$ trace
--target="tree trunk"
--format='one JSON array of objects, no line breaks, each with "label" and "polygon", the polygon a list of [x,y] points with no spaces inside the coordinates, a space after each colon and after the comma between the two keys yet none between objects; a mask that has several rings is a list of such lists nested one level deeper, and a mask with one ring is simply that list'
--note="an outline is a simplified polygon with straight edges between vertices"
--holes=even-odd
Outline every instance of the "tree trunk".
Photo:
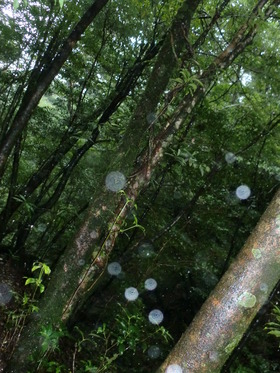
[{"label": "tree trunk", "polygon": [[[33,315],[32,319],[25,329],[8,368],[12,372],[21,372],[28,369],[30,364],[27,357],[35,353],[39,359],[42,353],[40,347],[40,331],[42,326],[58,326],[62,323],[66,323],[76,309],[88,295],[97,280],[106,268],[108,257],[113,247],[120,230],[121,225],[132,204],[127,204],[126,200],[112,193],[104,188],[104,180],[102,180],[100,186],[97,190],[97,195],[73,241],[59,260],[45,294],[40,302],[38,314]],[[147,115],[156,111],[157,105],[174,71],[178,68],[176,59],[184,50],[186,43],[185,35],[190,26],[192,17],[200,1],[186,0],[179,10],[171,28],[170,33],[166,36],[142,98],[139,102],[120,148],[116,150],[111,158],[111,171],[116,167],[120,168],[120,158],[125,165],[121,171],[128,170],[134,174],[129,180],[126,195],[134,201],[144,184],[149,181],[151,174],[147,175],[145,164],[133,171],[133,165],[139,153],[139,144],[143,142],[143,136],[149,139],[149,131],[147,131]],[[104,220],[107,224],[104,228]],[[184,23],[185,29],[181,28]]]},{"label": "tree trunk", "polygon": [[[40,346],[40,330],[42,326],[57,326],[68,321],[71,316],[88,295],[101,275],[106,269],[109,255],[113,248],[121,227],[122,223],[142,188],[149,182],[152,172],[157,165],[163,154],[163,147],[171,143],[172,133],[182,126],[194,108],[204,95],[207,88],[221,70],[229,66],[232,62],[244,49],[252,41],[257,29],[255,21],[259,17],[267,0],[261,0],[253,10],[248,20],[238,31],[227,48],[214,60],[199,78],[204,83],[203,87],[199,86],[193,94],[189,93],[180,104],[178,108],[157,135],[154,139],[149,130],[152,127],[147,124],[147,116],[156,112],[158,103],[166,88],[169,80],[177,66],[178,60],[185,48],[185,57],[191,60],[191,49],[188,41],[188,33],[193,15],[200,1],[186,0],[175,18],[169,34],[163,44],[152,72],[145,91],[131,119],[121,145],[110,158],[109,171],[118,170],[130,175],[125,191],[129,201],[104,189],[102,180],[93,203],[80,229],[74,239],[60,259],[52,275],[51,280],[39,306],[39,311],[25,328],[18,347],[10,363],[11,371],[16,372],[21,372],[29,366],[27,359],[32,353],[40,357],[42,353]],[[138,164],[140,147],[145,147]],[[266,15],[270,14],[269,6],[266,10]],[[104,179],[107,174],[104,169]]]},{"label": "tree trunk", "polygon": [[270,294],[280,278],[280,190],[279,190],[237,257],[211,294],[193,321],[160,368],[157,373],[173,371],[166,368],[174,363],[182,367],[175,372],[194,373],[215,373],[220,371],[261,307],[265,304]]}]

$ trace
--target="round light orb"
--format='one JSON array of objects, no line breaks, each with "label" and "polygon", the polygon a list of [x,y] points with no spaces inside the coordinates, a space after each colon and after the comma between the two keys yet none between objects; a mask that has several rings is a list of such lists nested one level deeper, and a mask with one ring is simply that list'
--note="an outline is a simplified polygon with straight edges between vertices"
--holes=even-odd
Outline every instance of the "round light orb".
[{"label": "round light orb", "polygon": [[117,262],[112,262],[108,265],[107,269],[108,273],[113,276],[117,276],[121,273],[122,269],[121,265]]},{"label": "round light orb", "polygon": [[79,259],[78,261],[78,265],[81,266],[83,266],[85,264],[85,260],[83,259]]},{"label": "round light orb", "polygon": [[155,325],[159,325],[163,320],[164,317],[162,311],[158,310],[159,309],[155,309],[153,310],[149,313],[148,318],[151,323]]},{"label": "round light orb", "polygon": [[151,112],[152,113],[149,113],[146,117],[148,124],[151,124],[155,122],[157,118],[156,114]]},{"label": "round light orb", "polygon": [[39,232],[43,232],[46,231],[47,227],[47,225],[42,223],[40,223],[37,228],[37,229]]},{"label": "round light orb", "polygon": [[245,200],[250,197],[251,193],[251,192],[250,188],[246,185],[240,185],[236,190],[236,196],[241,200]]},{"label": "round light orb", "polygon": [[260,290],[265,293],[269,292],[268,291],[268,285],[265,283],[261,283],[260,286]]},{"label": "round light orb", "polygon": [[149,242],[145,242],[140,245],[138,249],[139,256],[143,258],[149,258],[153,256],[155,254],[153,246]]},{"label": "round light orb", "polygon": [[138,298],[139,294],[138,290],[137,289],[133,287],[130,287],[125,290],[125,298],[129,301],[134,301]]},{"label": "round light orb", "polygon": [[124,188],[126,184],[126,179],[124,175],[121,172],[117,171],[112,171],[106,176],[105,183],[107,189],[114,192],[118,192]]},{"label": "round light orb", "polygon": [[2,306],[8,304],[11,300],[13,296],[11,289],[8,285],[4,283],[0,283],[0,305]]},{"label": "round light orb", "polygon": [[152,346],[150,346],[147,352],[149,357],[152,359],[156,359],[160,356],[161,352],[160,348],[158,346],[154,345]]},{"label": "round light orb", "polygon": [[152,278],[150,278],[145,281],[145,285],[144,285],[146,290],[152,291],[156,289],[157,285],[157,281],[154,279]]},{"label": "round light orb", "polygon": [[172,364],[168,366],[165,372],[166,373],[183,373],[183,371],[181,367],[179,366],[181,365],[176,364]]},{"label": "round light orb", "polygon": [[225,154],[225,159],[228,164],[232,164],[236,161],[236,157],[233,153],[229,152]]}]

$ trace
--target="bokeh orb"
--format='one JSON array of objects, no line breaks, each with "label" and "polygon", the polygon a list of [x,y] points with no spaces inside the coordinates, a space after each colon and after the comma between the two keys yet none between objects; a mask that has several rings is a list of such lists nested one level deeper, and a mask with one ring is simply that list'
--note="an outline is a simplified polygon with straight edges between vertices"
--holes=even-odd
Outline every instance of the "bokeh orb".
[{"label": "bokeh orb", "polygon": [[81,266],[85,265],[85,260],[83,259],[79,259],[78,261],[78,265]]},{"label": "bokeh orb", "polygon": [[4,283],[0,283],[0,305],[2,306],[8,304],[11,300],[13,296],[10,286]]},{"label": "bokeh orb", "polygon": [[165,372],[166,373],[183,373],[183,371],[181,367],[179,366],[181,365],[176,364],[172,364],[168,366]]},{"label": "bokeh orb", "polygon": [[152,257],[155,253],[154,249],[151,243],[147,242],[143,243],[138,247],[138,252],[140,257],[144,258],[148,258]]},{"label": "bokeh orb", "polygon": [[148,124],[151,124],[155,122],[157,118],[156,114],[152,112],[150,113],[146,116],[146,117]]},{"label": "bokeh orb", "polygon": [[160,348],[158,346],[154,345],[152,346],[150,346],[147,352],[149,357],[152,359],[156,359],[160,356],[161,352]]},{"label": "bokeh orb", "polygon": [[268,291],[268,285],[265,283],[261,283],[260,286],[260,290],[265,293],[269,292]]},{"label": "bokeh orb", "polygon": [[150,278],[145,281],[145,285],[144,285],[146,290],[152,291],[156,289],[157,285],[157,283],[155,279],[151,278]]},{"label": "bokeh orb", "polygon": [[107,269],[108,273],[113,276],[117,276],[121,273],[122,269],[121,265],[117,262],[112,262],[108,265]]},{"label": "bokeh orb", "polygon": [[138,298],[139,294],[138,290],[137,289],[133,287],[130,287],[125,290],[125,298],[129,301],[134,301]]},{"label": "bokeh orb", "polygon": [[236,157],[233,153],[229,152],[225,154],[225,159],[228,164],[232,164],[236,161]]},{"label": "bokeh orb", "polygon": [[245,200],[250,197],[251,193],[251,192],[250,188],[246,185],[240,185],[236,190],[236,196],[241,200]]},{"label": "bokeh orb", "polygon": [[158,310],[159,309],[155,309],[153,310],[149,313],[148,318],[151,323],[155,325],[159,325],[163,320],[164,317],[162,311]]},{"label": "bokeh orb", "polygon": [[117,171],[112,171],[106,176],[105,183],[107,189],[114,192],[118,192],[124,188],[126,184],[126,179],[124,175],[121,172]]}]

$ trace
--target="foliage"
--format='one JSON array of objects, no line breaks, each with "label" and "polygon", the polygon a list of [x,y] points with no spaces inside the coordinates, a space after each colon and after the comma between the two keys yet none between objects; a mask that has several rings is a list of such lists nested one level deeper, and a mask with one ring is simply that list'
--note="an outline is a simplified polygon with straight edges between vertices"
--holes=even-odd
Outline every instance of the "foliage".
[{"label": "foliage", "polygon": [[[257,32],[255,39],[226,69],[219,69],[208,83],[207,69],[227,46],[235,33],[246,20],[255,4],[254,0],[225,2],[214,1],[200,2],[192,20],[189,34],[182,25],[185,52],[177,56],[170,29],[183,0],[156,1],[109,1],[85,31],[69,57],[44,94],[14,146],[5,168],[0,187],[0,249],[25,270],[30,268],[35,277],[25,276],[25,284],[32,288],[18,302],[18,309],[8,315],[6,340],[17,340],[28,315],[39,310],[38,298],[45,295],[45,276],[50,276],[50,268],[67,268],[57,264],[63,259],[88,215],[88,206],[95,206],[89,233],[100,238],[92,249],[93,254],[105,250],[107,254],[92,293],[87,293],[85,303],[71,321],[68,332],[53,325],[44,325],[40,335],[44,357],[40,362],[40,369],[52,372],[68,371],[74,363],[77,372],[120,371],[120,365],[129,372],[154,371],[180,337],[240,249],[269,202],[280,181],[279,82],[279,8],[266,22],[261,12],[256,20]],[[13,1],[4,0],[1,5],[0,40],[3,47],[0,52],[0,142],[13,130],[13,121],[22,105],[29,102],[24,93],[31,94],[60,52],[65,40],[91,4],[91,1]],[[156,87],[162,77],[160,69],[154,75],[158,79],[151,83],[150,78],[164,40],[171,41],[171,54],[176,60],[171,76],[152,113],[148,114],[138,139],[137,119],[150,104],[143,95],[147,83]],[[128,184],[118,193],[105,190],[105,176],[114,169],[124,172]],[[183,120],[181,127],[169,128],[173,117],[187,98],[193,105]],[[251,372],[260,362],[249,347],[246,351],[250,364],[240,360],[234,371]],[[161,308],[164,314],[163,326],[155,328],[148,324],[147,313],[154,308]],[[133,180],[144,168],[151,178],[140,191],[131,192]],[[94,259],[91,254],[79,259],[82,249],[68,261],[84,263],[79,267],[92,272]],[[123,291],[130,286],[138,287],[140,298],[135,302],[124,303]],[[113,261],[121,262],[122,272],[118,277],[109,276],[105,265]],[[266,325],[270,334],[279,337],[279,309],[275,306],[276,321]],[[247,200],[237,199],[236,188],[244,184],[250,186],[251,194]],[[162,353],[155,361],[145,353],[152,344],[161,345]],[[147,292],[143,285],[150,276],[156,279],[158,287],[155,291]],[[264,372],[273,365],[273,356],[264,354],[261,364]],[[154,144],[161,145],[163,156],[159,164],[154,167],[157,150],[152,152]],[[151,254],[143,259],[139,249],[143,243],[151,247]],[[215,22],[210,22],[222,3],[226,5]],[[129,159],[130,148],[138,153],[134,160]],[[195,100],[198,90],[202,96],[196,105]],[[106,246],[115,242],[113,251]],[[141,111],[134,113],[140,101]],[[64,357],[64,346],[69,360]],[[269,350],[274,347],[266,341]],[[164,130],[169,136],[163,139]]]},{"label": "foliage", "polygon": [[278,338],[280,338],[280,308],[276,305],[274,305],[272,313],[273,313],[273,317],[275,318],[275,321],[271,322],[268,322],[266,325],[265,330],[269,330],[268,333],[268,334],[273,335]]},{"label": "foliage", "polygon": [[[114,372],[118,370],[119,364],[117,360],[128,355],[127,359],[139,352],[146,353],[150,341],[162,343],[168,346],[172,338],[168,331],[162,326],[147,329],[147,321],[144,317],[141,307],[134,306],[129,309],[120,304],[118,304],[116,309],[117,313],[114,321],[110,320],[108,325],[105,321],[93,330],[85,332],[81,330],[79,326],[74,326],[74,331],[75,345],[73,353],[71,366],[74,366],[77,372]],[[54,360],[53,357],[60,360],[63,353],[58,341],[62,337],[68,337],[73,338],[64,330],[60,329],[54,330],[50,325],[42,328],[41,334],[43,339],[42,346],[44,350],[44,355],[38,365],[38,370],[43,369],[43,371],[60,371],[55,369],[61,369],[61,373],[67,371],[67,367]],[[86,360],[80,357],[88,357]]]}]

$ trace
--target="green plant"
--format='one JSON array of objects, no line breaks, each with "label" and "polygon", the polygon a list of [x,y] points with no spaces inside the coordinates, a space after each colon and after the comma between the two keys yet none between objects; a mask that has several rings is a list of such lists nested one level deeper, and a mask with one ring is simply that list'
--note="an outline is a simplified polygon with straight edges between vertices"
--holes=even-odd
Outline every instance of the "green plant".
[{"label": "green plant", "polygon": [[199,86],[203,87],[203,83],[198,79],[197,75],[191,73],[188,69],[184,68],[180,70],[180,77],[174,78],[173,80],[176,84],[176,89],[180,90],[183,89],[185,95],[190,94],[192,97],[198,86]]},{"label": "green plant", "polygon": [[[120,232],[123,233],[135,228],[139,228],[140,229],[145,233],[145,229],[142,225],[138,224],[138,220],[135,212],[137,209],[137,205],[132,199],[128,197],[124,190],[122,190],[118,193],[125,198],[125,204],[123,209],[122,210],[129,206],[131,209],[131,213],[133,217],[133,221],[134,220],[132,225],[128,227],[126,227],[127,225],[126,221],[123,222],[121,227]],[[115,221],[117,222],[120,216],[120,213]]]},{"label": "green plant", "polygon": [[[54,361],[48,361],[47,357],[51,353],[55,351],[59,351],[60,350],[59,346],[59,342],[60,338],[65,336],[69,336],[68,331],[61,327],[55,328],[51,325],[45,326],[44,324],[41,328],[40,334],[42,337],[41,349],[43,354],[41,358],[38,363],[37,370],[39,370],[41,366],[48,372],[61,372],[64,366]],[[55,368],[55,370],[52,369]]]},{"label": "green plant", "polygon": [[12,353],[20,335],[25,324],[26,319],[31,313],[38,312],[38,309],[36,297],[37,292],[44,293],[45,287],[43,284],[43,279],[44,275],[49,275],[51,271],[48,265],[44,263],[40,262],[35,262],[32,267],[31,272],[40,271],[36,277],[26,277],[25,286],[30,285],[33,287],[33,291],[30,296],[29,292],[24,292],[22,297],[18,294],[14,292],[15,300],[19,305],[16,310],[11,310],[7,311],[6,327],[7,331],[4,336],[2,341],[1,348],[9,349],[9,346],[13,346],[11,354]]},{"label": "green plant", "polygon": [[[280,338],[280,308],[275,305],[272,311],[274,317],[276,321],[267,323],[265,328],[263,329],[268,330],[268,334],[273,335],[278,338]],[[280,341],[279,344],[280,346]]]},{"label": "green plant", "polygon": [[28,216],[29,217],[31,217],[34,211],[35,205],[27,201],[27,199],[22,195],[18,195],[13,197],[14,200],[23,204],[24,208],[25,209]]},{"label": "green plant", "polygon": [[84,372],[96,373],[98,368],[95,366],[93,366],[91,360],[84,360],[80,361],[83,363]]},{"label": "green plant", "polygon": [[51,325],[49,326],[42,326],[40,333],[40,334],[43,338],[42,347],[43,352],[46,353],[51,352],[57,350],[59,350],[59,339],[67,334],[62,328],[54,329]]},{"label": "green plant", "polygon": [[32,277],[26,278],[25,285],[34,284],[35,286],[35,288],[32,297],[34,300],[37,291],[39,288],[40,293],[43,293],[45,289],[45,287],[42,282],[44,274],[45,275],[50,275],[51,271],[48,265],[44,263],[40,262],[34,262],[32,267],[31,272],[34,272],[39,269],[40,270],[38,276],[36,277]]},{"label": "green plant", "polygon": [[[130,353],[134,354],[138,351],[145,352],[152,343],[159,341],[165,343],[169,343],[172,338],[168,331],[163,327],[154,327],[150,328],[146,318],[143,314],[141,306],[129,304],[128,308],[118,303],[115,318],[113,323],[108,323],[104,322],[86,336],[84,332],[77,326],[73,329],[81,336],[76,338],[75,349],[73,356],[73,366],[78,365],[79,367],[78,372],[92,372],[96,373],[111,372],[115,372],[117,367],[114,363],[118,359]],[[87,350],[92,355],[93,351],[96,351],[96,360],[84,359],[77,362],[77,354],[80,353],[85,356]]]}]

